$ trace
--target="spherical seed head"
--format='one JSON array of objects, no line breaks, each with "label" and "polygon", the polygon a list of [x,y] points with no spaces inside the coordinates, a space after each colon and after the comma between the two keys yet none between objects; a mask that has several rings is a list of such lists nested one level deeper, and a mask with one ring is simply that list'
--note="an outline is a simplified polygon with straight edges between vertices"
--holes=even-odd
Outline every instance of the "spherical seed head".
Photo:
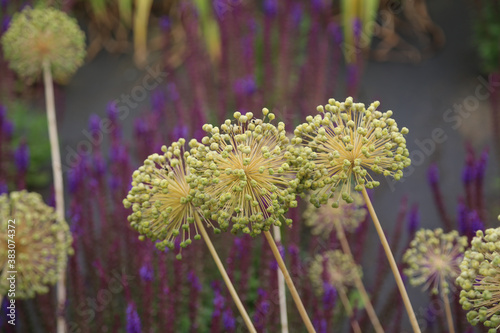
[{"label": "spherical seed head", "polygon": [[[195,224],[194,231],[195,239],[199,238],[195,219],[202,219],[199,209],[195,207],[198,197],[194,190],[195,186],[187,162],[190,158],[190,154],[184,148],[185,140],[181,139],[168,147],[162,146],[163,154],[152,154],[144,161],[144,165],[133,173],[132,187],[123,203],[125,208],[132,208],[132,212],[128,217],[131,227],[140,233],[141,240],[146,236],[156,243],[156,247],[160,250],[165,250],[166,247],[173,249],[175,245],[175,238],[181,238],[180,248],[185,247],[191,243],[191,224]],[[196,140],[189,144],[196,145]]]},{"label": "spherical seed head", "polygon": [[463,257],[463,254],[467,245],[467,237],[459,235],[457,231],[453,231],[449,233],[445,233],[439,228],[434,230],[422,229],[416,232],[414,239],[410,242],[410,246],[403,256],[403,261],[409,266],[403,271],[409,278],[410,283],[415,286],[419,285],[423,285],[425,290],[429,289],[434,295],[441,291],[449,293],[449,283],[453,283],[455,278],[459,275],[460,270],[459,265]]},{"label": "spherical seed head", "polygon": [[0,282],[0,295],[7,295],[10,288],[9,271],[17,271],[15,283],[15,298],[21,299],[34,297],[35,295],[48,292],[50,286],[57,282],[59,274],[65,269],[68,255],[73,253],[72,245],[72,239],[67,222],[59,220],[53,208],[45,204],[39,194],[23,191],[0,195],[0,224],[3,231],[0,236],[0,270],[2,278]]},{"label": "spherical seed head", "polygon": [[353,203],[349,204],[344,201],[334,202],[330,199],[329,204],[323,205],[318,208],[311,203],[308,206],[304,212],[304,217],[306,225],[312,227],[311,233],[314,235],[325,237],[329,237],[330,233],[335,229],[335,223],[339,223],[344,230],[348,232],[353,232],[364,220],[367,213],[362,196],[358,193],[352,193]]},{"label": "spherical seed head", "polygon": [[35,8],[26,7],[23,11],[14,16],[9,28],[1,40],[5,56],[9,63],[10,68],[17,72],[20,76],[29,80],[34,80],[39,77],[42,71],[44,60],[50,64],[54,80],[64,82],[82,65],[85,55],[85,35],[80,29],[75,19],[71,18],[65,13],[55,9],[43,7]]},{"label": "spherical seed head", "polygon": [[295,136],[291,143],[310,147],[317,155],[315,162],[307,164],[301,172],[301,181],[313,191],[312,198],[315,203],[324,203],[333,196],[336,189],[340,187],[340,194],[344,200],[348,202],[352,200],[350,193],[352,179],[354,178],[355,190],[361,191],[363,187],[372,188],[380,184],[370,176],[370,171],[399,180],[403,175],[402,170],[411,164],[405,139],[403,135],[408,133],[408,129],[404,128],[400,129],[392,117],[392,111],[382,112],[378,111],[379,102],[374,102],[367,108],[361,103],[354,103],[350,96],[343,103],[330,99],[327,105],[318,107],[320,114],[306,117],[307,122],[298,126],[294,132]]},{"label": "spherical seed head", "polygon": [[285,130],[285,126],[282,122],[276,126],[270,123],[275,115],[264,110],[264,119],[254,119],[252,113],[241,114],[236,112],[233,120],[227,120],[219,128],[208,125],[202,126],[209,136],[203,137],[202,144],[194,150],[190,165],[196,172],[198,183],[203,185],[198,189],[205,194],[205,201],[201,208],[206,216],[218,221],[221,229],[226,230],[232,224],[232,233],[240,231],[253,235],[259,234],[263,230],[269,230],[272,225],[280,225],[284,214],[290,207],[296,206],[296,194],[297,186],[294,147],[290,146]]},{"label": "spherical seed head", "polygon": [[355,264],[350,255],[346,254],[339,250],[331,250],[321,254],[316,255],[311,264],[309,275],[314,289],[318,295],[324,294],[324,283],[328,283],[338,289],[349,287],[353,285],[357,274],[361,279],[362,271],[360,266]]},{"label": "spherical seed head", "polygon": [[483,322],[484,326],[489,327],[491,332],[496,332],[500,327],[500,308],[497,301],[500,297],[500,228],[494,229],[487,229],[484,233],[479,230],[471,242],[471,246],[465,253],[464,258],[460,265],[461,274],[457,277],[456,282],[461,288],[460,297],[459,301],[464,310],[468,311],[467,318],[470,323],[475,325],[479,322]]}]

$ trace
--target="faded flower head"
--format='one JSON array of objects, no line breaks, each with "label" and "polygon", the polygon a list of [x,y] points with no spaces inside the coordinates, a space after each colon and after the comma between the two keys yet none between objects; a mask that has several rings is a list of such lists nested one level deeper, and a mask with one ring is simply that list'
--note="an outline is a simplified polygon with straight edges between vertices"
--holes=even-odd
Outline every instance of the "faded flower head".
[{"label": "faded flower head", "polygon": [[463,254],[468,244],[466,236],[460,236],[456,230],[445,234],[441,228],[432,230],[424,229],[417,231],[414,238],[411,242],[409,248],[403,256],[403,261],[409,266],[403,271],[409,278],[410,283],[414,286],[423,285],[425,290],[430,289],[432,293],[436,294],[442,290],[447,294],[449,291],[449,282],[454,280],[459,274],[460,270],[459,266],[463,256]]},{"label": "faded flower head", "polygon": [[335,229],[335,223],[340,223],[344,230],[351,232],[355,231],[358,226],[364,221],[367,213],[362,196],[358,193],[352,193],[353,203],[349,204],[343,201],[339,202],[338,208],[335,208],[330,205],[323,205],[317,209],[313,204],[309,204],[307,208],[304,212],[304,217],[306,225],[312,227],[312,235],[320,235],[327,238],[331,232]]},{"label": "faded flower head", "polygon": [[[22,191],[0,195],[0,223],[2,230],[0,237],[0,295],[7,295],[9,288],[8,271],[17,271],[16,278],[16,286],[15,299],[32,298],[36,294],[48,292],[50,286],[57,282],[59,273],[66,268],[67,255],[73,253],[71,246],[72,240],[67,223],[59,220],[53,208],[45,204],[39,194]],[[60,236],[64,233],[64,239]]]},{"label": "faded flower head", "polygon": [[[146,236],[156,243],[156,247],[162,251],[166,248],[174,249],[176,237],[181,237],[180,247],[183,248],[192,243],[191,234],[195,234],[194,239],[200,239],[194,219],[203,219],[195,205],[197,200],[196,191],[190,185],[193,179],[186,162],[190,157],[190,153],[184,150],[185,140],[181,139],[168,147],[162,146],[163,155],[157,154],[152,154],[144,161],[144,165],[133,173],[132,187],[127,196],[123,201],[124,207],[128,208],[132,207],[133,212],[127,217],[131,227],[140,233],[139,239],[143,240]],[[190,146],[198,145],[196,140],[191,140]],[[190,227],[194,223],[194,230]]]},{"label": "faded flower head", "polygon": [[[232,224],[232,232],[242,231],[254,235],[259,234],[263,230],[268,230],[273,225],[281,225],[280,220],[288,209],[297,205],[296,197],[297,185],[295,166],[296,160],[295,148],[289,145],[289,140],[286,135],[284,123],[280,122],[277,127],[270,123],[276,116],[263,108],[264,119],[255,119],[250,112],[243,115],[238,112],[233,113],[235,120],[227,120],[219,128],[204,124],[203,129],[209,135],[204,137],[190,164],[198,176],[199,190],[205,194],[206,199],[202,207],[205,214],[218,222],[224,231]],[[291,223],[291,219],[286,219],[287,224]]]},{"label": "faded flower head", "polygon": [[303,180],[304,185],[313,191],[311,202],[317,206],[325,203],[334,195],[335,189],[340,188],[341,198],[350,204],[353,200],[351,193],[351,182],[354,177],[355,191],[361,191],[363,187],[372,188],[378,186],[379,182],[374,180],[368,171],[370,171],[399,180],[403,174],[402,170],[411,164],[405,138],[402,136],[408,133],[408,128],[399,129],[395,120],[391,118],[393,111],[382,112],[378,111],[379,101],[373,102],[367,109],[363,103],[353,103],[353,99],[349,97],[342,103],[331,98],[326,106],[318,106],[319,115],[306,117],[307,122],[298,126],[294,132],[295,136],[292,140],[292,144],[298,144],[309,147],[317,154],[315,162],[306,164],[306,176]]},{"label": "faded flower head", "polygon": [[82,65],[85,54],[85,35],[80,29],[75,19],[71,18],[65,13],[55,9],[43,7],[35,8],[26,7],[23,11],[15,15],[8,30],[2,37],[2,41],[5,57],[9,62],[9,66],[23,78],[33,80],[40,76],[45,60],[50,64],[55,81],[65,81]]},{"label": "faded flower head", "polygon": [[331,250],[321,254],[316,255],[310,267],[309,274],[313,287],[318,294],[321,295],[325,292],[324,285],[326,283],[333,286],[337,289],[345,288],[354,285],[356,275],[362,276],[362,271],[360,266],[355,263],[350,255],[346,254],[339,250]]},{"label": "faded flower head", "polygon": [[484,232],[480,230],[476,232],[476,235],[471,242],[471,246],[465,253],[464,259],[460,265],[461,272],[456,281],[462,289],[460,293],[460,298],[459,302],[462,306],[464,310],[468,311],[467,318],[470,323],[476,325],[479,321],[491,329],[487,332],[496,332],[500,327],[500,306],[499,302],[500,296],[500,228],[488,229]]}]

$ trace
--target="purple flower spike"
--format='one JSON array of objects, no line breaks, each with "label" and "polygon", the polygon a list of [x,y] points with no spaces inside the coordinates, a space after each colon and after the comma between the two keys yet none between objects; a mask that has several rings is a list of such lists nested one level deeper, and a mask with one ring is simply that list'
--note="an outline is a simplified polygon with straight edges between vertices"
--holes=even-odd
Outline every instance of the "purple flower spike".
[{"label": "purple flower spike", "polygon": [[92,136],[95,137],[100,131],[100,122],[101,120],[99,116],[94,114],[92,114],[89,118],[89,129]]},{"label": "purple flower spike", "polygon": [[303,10],[301,4],[297,3],[295,3],[292,8],[291,14],[293,25],[294,27],[298,27],[302,21],[303,14]]},{"label": "purple flower spike", "polygon": [[420,223],[420,215],[419,211],[418,206],[416,203],[412,208],[408,219],[408,229],[410,234],[414,234],[419,227]]},{"label": "purple flower spike", "polygon": [[324,289],[323,302],[325,309],[333,309],[336,301],[337,295],[336,289],[330,284],[328,283],[324,283],[323,287]]},{"label": "purple flower spike", "polygon": [[126,313],[127,316],[126,321],[126,332],[129,333],[140,333],[142,332],[141,323],[136,307],[133,303],[129,303]]},{"label": "purple flower spike", "polygon": [[154,277],[154,271],[150,263],[148,262],[147,261],[140,269],[139,274],[141,278],[144,282],[149,282],[153,281]]},{"label": "purple flower spike", "polygon": [[460,200],[457,207],[457,217],[458,231],[460,235],[466,235],[468,230],[467,219],[468,212],[466,206],[462,200]]},{"label": "purple flower spike", "polygon": [[278,4],[276,0],[265,0],[264,3],[264,10],[265,14],[271,17],[273,17],[277,14],[278,10]]},{"label": "purple flower spike", "polygon": [[435,186],[439,181],[439,170],[437,164],[436,165],[435,163],[431,165],[428,170],[428,180],[431,186]]},{"label": "purple flower spike", "polygon": [[30,157],[30,153],[28,145],[24,142],[22,142],[19,146],[14,153],[14,157],[15,163],[17,168],[20,173],[24,173],[27,172],[29,165]]},{"label": "purple flower spike", "polygon": [[12,137],[12,135],[14,130],[14,126],[12,122],[6,119],[5,119],[3,123],[2,129],[4,133],[4,135],[9,141]]},{"label": "purple flower spike", "polygon": [[188,128],[186,125],[180,124],[179,123],[172,131],[172,140],[175,141],[176,141],[181,138],[187,138],[188,136]]},{"label": "purple flower spike", "polygon": [[188,274],[187,279],[188,281],[195,290],[200,291],[201,291],[202,287],[202,286],[198,278],[193,271],[190,271]]},{"label": "purple flower spike", "polygon": [[224,328],[229,331],[233,331],[236,327],[236,321],[233,314],[231,309],[229,308],[228,308],[224,311],[223,316],[223,320]]},{"label": "purple flower spike", "polygon": [[6,193],[8,193],[8,187],[6,183],[2,181],[0,181],[0,195]]},{"label": "purple flower spike", "polygon": [[484,231],[484,224],[480,219],[478,212],[474,210],[470,212],[468,217],[469,219],[469,225],[471,229],[472,235],[475,235],[476,231],[480,230]]},{"label": "purple flower spike", "polygon": [[489,153],[488,149],[485,149],[481,154],[480,158],[479,159],[476,164],[476,173],[475,175],[476,179],[482,179],[484,176],[488,161],[489,157]]},{"label": "purple flower spike", "polygon": [[5,18],[3,20],[2,24],[0,28],[0,36],[8,30],[10,26],[11,18],[10,16],[5,16]]}]

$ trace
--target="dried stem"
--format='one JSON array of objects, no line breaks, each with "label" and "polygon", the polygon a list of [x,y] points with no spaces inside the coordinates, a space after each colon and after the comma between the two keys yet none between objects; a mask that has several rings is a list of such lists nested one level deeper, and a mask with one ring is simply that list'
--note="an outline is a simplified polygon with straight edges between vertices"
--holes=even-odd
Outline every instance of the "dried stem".
[{"label": "dried stem", "polygon": [[[57,217],[60,221],[64,221],[64,191],[59,142],[57,131],[57,126],[55,106],[52,75],[49,62],[44,60],[43,67],[43,73],[47,115],[48,122],[49,138],[51,149],[51,154],[53,174]],[[57,286],[57,333],[66,333],[65,307],[66,303],[66,262],[59,274]],[[60,241],[64,241],[64,231],[58,234]]]},{"label": "dried stem", "polygon": [[277,261],[279,267],[284,276],[286,282],[301,317],[309,333],[316,333],[316,332],[308,315],[297,291],[292,280],[283,260],[274,240],[273,237],[269,231],[264,231],[264,234],[270,246],[274,256]]},{"label": "dried stem", "polygon": [[337,289],[342,303],[350,320],[352,328],[354,332],[355,333],[361,333],[361,328],[360,330],[359,324],[353,315],[353,311],[348,298],[343,287]]},{"label": "dried stem", "polygon": [[195,219],[197,226],[200,231],[205,242],[216,264],[231,295],[249,331],[253,333],[257,332],[236,291],[213,245],[207,233],[205,228],[198,215],[195,214]]},{"label": "dried stem", "polygon": [[[280,310],[281,332],[284,333],[288,333],[288,322],[286,302],[286,296],[285,281],[284,276],[281,270],[278,270],[278,284],[279,298]],[[274,238],[277,243],[281,243],[281,237],[280,228],[276,226],[273,226],[273,230]]]},{"label": "dried stem", "polygon": [[418,323],[406,290],[403,282],[397,265],[381,225],[375,212],[372,204],[365,187],[363,185],[362,193],[371,217],[373,221],[383,247],[390,265],[391,269],[396,280],[397,285],[405,306],[407,312],[409,316],[410,322],[415,333],[420,333],[421,331],[418,325]]},{"label": "dried stem", "polygon": [[[441,288],[441,295],[445,306],[445,310],[448,327],[449,332],[451,333],[455,333],[455,332],[451,310],[449,299],[447,294],[445,293],[443,288]],[[443,285],[444,281],[443,280],[441,285]]]},{"label": "dried stem", "polygon": [[[374,328],[377,333],[383,333],[384,330],[379,320],[373,307],[367,292],[361,279],[359,275],[360,274],[356,274],[354,280],[356,287],[360,293],[362,299],[366,310]],[[348,243],[342,226],[339,221],[334,221],[337,233],[343,252],[351,257],[354,262],[354,259],[350,247]]]}]

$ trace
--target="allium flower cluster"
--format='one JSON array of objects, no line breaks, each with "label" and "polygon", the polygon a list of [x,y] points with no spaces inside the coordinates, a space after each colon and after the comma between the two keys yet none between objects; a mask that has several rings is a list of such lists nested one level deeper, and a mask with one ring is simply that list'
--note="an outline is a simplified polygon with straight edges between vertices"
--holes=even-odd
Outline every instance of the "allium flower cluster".
[{"label": "allium flower cluster", "polygon": [[353,203],[349,204],[343,201],[339,202],[339,206],[335,209],[330,205],[323,205],[317,209],[312,203],[308,206],[304,213],[305,225],[312,227],[311,231],[313,235],[320,235],[327,238],[335,227],[335,223],[339,223],[346,232],[353,232],[364,220],[367,213],[362,196],[358,193],[352,193]]},{"label": "allium flower cluster", "polygon": [[479,321],[491,329],[487,332],[497,332],[500,328],[500,228],[494,229],[487,229],[484,233],[480,230],[476,232],[476,235],[471,242],[471,247],[465,253],[464,259],[460,265],[461,272],[456,281],[462,289],[460,293],[460,303],[464,310],[468,311],[467,318],[470,323],[476,325]]},{"label": "allium flower cluster", "polygon": [[346,254],[339,250],[331,250],[321,254],[316,255],[310,267],[309,275],[314,289],[319,295],[323,295],[325,291],[324,286],[325,283],[331,285],[337,289],[353,286],[357,274],[361,279],[362,273],[361,267],[355,263],[350,255]]},{"label": "allium flower cluster", "polygon": [[[263,108],[264,119],[255,119],[251,111],[243,115],[239,112],[234,112],[234,120],[227,120],[219,127],[204,125],[203,130],[209,134],[202,139],[202,144],[197,148],[197,152],[190,161],[190,166],[195,169],[198,179],[199,191],[205,194],[205,201],[201,208],[206,216],[219,223],[221,229],[227,230],[231,224],[233,233],[240,231],[253,235],[266,231],[273,225],[280,225],[284,214],[289,208],[297,206],[296,195],[298,184],[295,166],[298,160],[302,159],[293,146],[289,145],[284,123],[280,122],[277,127],[270,123],[276,116]],[[291,219],[285,219],[286,224],[291,224]]]},{"label": "allium flower cluster", "polygon": [[[190,153],[184,150],[185,142],[183,138],[168,147],[162,146],[163,155],[157,154],[152,154],[144,161],[144,165],[133,173],[132,187],[127,196],[123,201],[124,207],[128,208],[132,207],[133,211],[128,217],[131,227],[140,233],[139,240],[147,237],[156,242],[156,246],[159,250],[163,250],[167,247],[173,249],[175,245],[175,238],[181,237],[180,247],[184,248],[192,242],[190,233],[195,232],[194,239],[201,239],[194,219],[203,219],[199,210],[196,206],[196,202],[204,195],[196,192],[196,181],[190,172],[187,162],[190,157]],[[195,139],[190,142],[191,147],[198,146]],[[194,223],[194,232],[190,226]]]},{"label": "allium flower cluster", "polygon": [[304,185],[313,191],[311,202],[317,206],[325,203],[333,196],[336,189],[340,187],[340,195],[346,202],[351,203],[353,199],[350,193],[352,180],[354,178],[355,190],[360,191],[365,187],[370,189],[380,184],[372,178],[369,171],[386,176],[391,176],[398,181],[403,175],[402,170],[410,165],[409,153],[403,135],[408,133],[408,128],[399,129],[395,120],[391,118],[393,111],[382,112],[378,111],[379,101],[373,102],[367,109],[363,103],[354,103],[350,96],[345,102],[339,102],[331,98],[326,106],[318,106],[319,115],[306,117],[307,122],[298,126],[294,132],[295,136],[292,140],[292,144],[298,144],[309,147],[317,154],[314,163],[306,163],[304,174]]},{"label": "allium flower cluster", "polygon": [[69,17],[64,12],[51,8],[34,8],[26,7],[22,12],[15,15],[8,30],[2,37],[2,41],[5,57],[9,62],[9,66],[22,77],[33,80],[40,76],[45,60],[50,64],[53,76],[56,81],[65,81],[82,65],[85,55],[85,35],[80,29],[75,19]]},{"label": "allium flower cluster", "polygon": [[410,283],[415,286],[420,285],[424,285],[424,290],[430,289],[432,293],[436,294],[441,291],[448,294],[450,280],[453,284],[454,279],[458,276],[460,271],[459,266],[462,259],[467,243],[467,236],[460,236],[456,230],[445,234],[441,228],[433,230],[422,229],[416,232],[415,237],[411,242],[409,248],[403,256],[403,261],[409,266],[403,271],[409,278]]},{"label": "allium flower cluster", "polygon": [[56,284],[60,272],[65,269],[68,254],[74,253],[71,247],[72,240],[67,223],[59,220],[53,208],[45,204],[39,194],[23,191],[0,195],[0,223],[2,231],[0,235],[0,295],[6,295],[9,288],[8,271],[17,271],[16,282],[15,298],[33,298],[35,294],[48,292],[50,285]]}]

